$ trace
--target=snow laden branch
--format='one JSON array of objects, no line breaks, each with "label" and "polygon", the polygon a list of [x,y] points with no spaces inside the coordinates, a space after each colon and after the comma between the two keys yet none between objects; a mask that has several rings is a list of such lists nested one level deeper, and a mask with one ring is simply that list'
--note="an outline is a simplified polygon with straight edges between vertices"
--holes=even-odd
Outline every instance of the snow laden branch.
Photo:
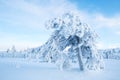
[{"label": "snow laden branch", "polygon": [[82,23],[80,19],[79,14],[75,14],[75,13],[68,12],[59,17],[55,18],[54,18],[50,20],[46,23],[46,28],[50,29],[54,29],[54,31],[50,38],[46,43],[46,44],[42,46],[49,45],[46,47],[48,47],[42,54],[45,58],[46,59],[50,62],[55,62],[58,66],[60,70],[69,68],[72,62],[76,59],[76,62],[80,63],[79,64],[80,70],[84,70],[86,69],[93,70],[97,70],[102,69],[104,68],[103,63],[102,56],[99,55],[101,54],[98,54],[95,44],[97,36],[96,34],[88,24],[84,23]]}]

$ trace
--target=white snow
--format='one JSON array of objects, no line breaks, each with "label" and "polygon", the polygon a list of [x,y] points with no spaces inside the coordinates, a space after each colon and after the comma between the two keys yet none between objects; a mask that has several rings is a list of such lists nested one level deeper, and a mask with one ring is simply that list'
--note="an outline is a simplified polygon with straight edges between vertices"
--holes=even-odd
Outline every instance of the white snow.
[{"label": "white snow", "polygon": [[102,71],[86,71],[82,72],[84,71],[79,71],[79,66],[77,64],[73,66],[72,67],[70,70],[62,71],[58,70],[55,64],[49,63],[43,63],[31,62],[27,60],[19,58],[20,59],[12,58],[0,58],[0,80],[120,80],[120,60],[113,60],[111,59],[105,60],[105,69]]}]

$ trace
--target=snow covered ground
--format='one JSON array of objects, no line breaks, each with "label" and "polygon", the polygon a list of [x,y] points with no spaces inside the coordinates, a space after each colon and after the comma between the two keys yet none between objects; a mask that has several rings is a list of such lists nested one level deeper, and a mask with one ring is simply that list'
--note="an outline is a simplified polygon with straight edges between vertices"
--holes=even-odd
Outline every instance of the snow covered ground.
[{"label": "snow covered ground", "polygon": [[11,58],[12,59],[8,58],[0,58],[0,80],[120,80],[120,60],[105,60],[105,69],[102,71],[88,71],[80,72],[78,66],[76,65],[70,70],[62,71],[58,70],[55,64],[49,63],[40,63],[32,62],[28,62],[28,60]]}]

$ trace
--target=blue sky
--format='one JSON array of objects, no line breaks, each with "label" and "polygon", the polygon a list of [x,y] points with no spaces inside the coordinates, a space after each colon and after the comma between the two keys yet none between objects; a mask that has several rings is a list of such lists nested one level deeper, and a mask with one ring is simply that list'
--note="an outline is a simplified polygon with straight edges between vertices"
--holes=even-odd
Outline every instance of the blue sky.
[{"label": "blue sky", "polygon": [[115,14],[119,13],[120,11],[119,7],[120,8],[119,2],[120,2],[119,0],[99,0],[101,1],[95,0],[69,0],[72,2],[76,4],[79,9],[83,9],[85,11],[95,13],[93,12],[97,12],[98,14],[98,12],[104,14],[105,16],[109,16],[109,17],[114,15]]},{"label": "blue sky", "polygon": [[47,28],[44,27],[45,21],[46,21],[51,18],[54,17],[58,16],[67,11],[74,10],[72,11],[76,10],[79,11],[79,12],[81,16],[81,21],[85,22],[91,25],[99,35],[98,43],[97,44],[98,48],[111,48],[120,47],[120,4],[119,6],[120,0],[75,0],[0,0],[0,50],[6,50],[6,49],[11,47],[15,44],[16,48],[22,50],[28,48],[40,46],[42,44],[46,42],[49,37],[51,33],[51,31],[45,29]]}]

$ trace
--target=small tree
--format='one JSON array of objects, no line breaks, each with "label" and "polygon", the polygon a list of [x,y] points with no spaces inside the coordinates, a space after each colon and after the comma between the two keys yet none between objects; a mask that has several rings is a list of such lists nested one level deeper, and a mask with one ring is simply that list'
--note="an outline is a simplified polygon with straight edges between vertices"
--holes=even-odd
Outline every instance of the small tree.
[{"label": "small tree", "polygon": [[15,46],[12,46],[11,51],[13,53],[17,52],[16,51],[16,50]]},{"label": "small tree", "polygon": [[[49,43],[49,47],[47,51],[48,51],[47,55],[46,56],[52,59],[57,56],[56,61],[55,60],[56,64],[58,61],[59,65],[58,65],[61,70],[62,69],[70,66],[70,54],[72,55],[76,55],[78,59],[80,70],[84,70],[84,68],[93,69],[95,70],[103,68],[102,63],[102,58],[98,53],[95,45],[95,41],[97,37],[96,33],[92,30],[90,26],[86,24],[81,22],[80,19],[79,15],[74,13],[68,12],[57,18],[52,19],[47,22],[46,25],[47,28],[51,28],[55,30],[54,31],[51,37],[47,43],[45,44]],[[86,58],[87,59],[85,64],[83,64],[83,62],[82,58]],[[67,52],[64,51],[67,49]],[[66,48],[70,47],[69,48],[69,49]]]}]

